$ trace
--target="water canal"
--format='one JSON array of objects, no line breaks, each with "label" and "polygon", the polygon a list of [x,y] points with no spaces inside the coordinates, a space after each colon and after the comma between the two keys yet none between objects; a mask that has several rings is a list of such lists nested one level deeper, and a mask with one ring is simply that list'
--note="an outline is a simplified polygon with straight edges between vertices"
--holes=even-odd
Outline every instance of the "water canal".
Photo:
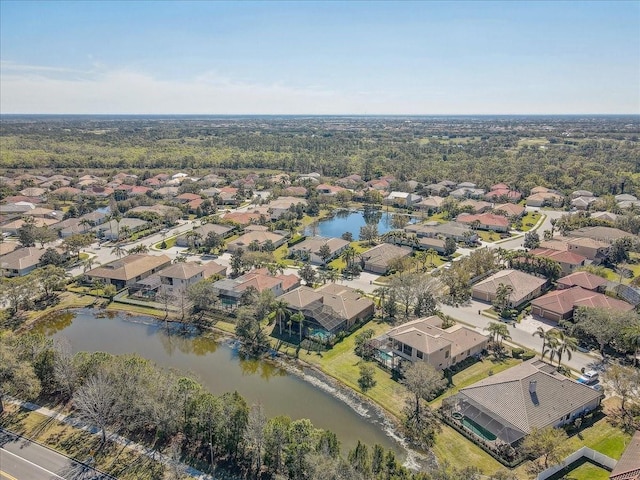
[{"label": "water canal", "polygon": [[370,406],[339,390],[308,372],[293,374],[271,362],[256,360],[244,360],[239,357],[232,341],[219,340],[176,333],[169,334],[161,323],[149,317],[128,315],[121,313],[104,316],[102,312],[86,309],[53,313],[38,326],[39,331],[55,338],[68,340],[73,351],[102,351],[114,354],[136,353],[164,367],[190,373],[215,395],[236,390],[247,399],[248,403],[262,403],[267,416],[286,415],[292,418],[309,418],[315,426],[336,432],[344,448],[352,449],[359,439],[371,445],[378,443],[405,458],[406,454],[401,445],[390,436],[390,429],[384,418]]},{"label": "water canal", "polygon": [[[332,217],[320,221],[306,228],[305,233],[308,235],[317,235],[328,238],[333,237],[341,237],[343,233],[350,232],[355,240],[359,239],[360,228],[368,224],[373,224],[377,225],[378,233],[382,235],[394,229],[392,222],[393,216],[398,214],[391,213],[378,209],[369,209],[364,211],[356,210],[336,210]],[[413,224],[416,218],[409,218],[408,221]]]}]

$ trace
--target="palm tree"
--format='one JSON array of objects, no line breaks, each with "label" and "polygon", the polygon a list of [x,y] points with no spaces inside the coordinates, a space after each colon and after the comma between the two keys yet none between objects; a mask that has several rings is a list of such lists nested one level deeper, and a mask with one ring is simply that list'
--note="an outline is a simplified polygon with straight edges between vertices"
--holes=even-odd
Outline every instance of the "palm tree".
[{"label": "palm tree", "polygon": [[539,336],[542,340],[542,351],[541,349],[542,354],[541,359],[544,360],[545,355],[550,350],[546,350],[553,335],[553,330],[548,331],[548,332],[544,330],[542,326],[539,326],[535,332],[533,332],[532,336]]},{"label": "palm tree", "polygon": [[282,320],[287,317],[288,313],[288,305],[284,300],[280,300],[274,302],[271,307],[272,313],[274,313],[279,326],[279,334],[282,335]]},{"label": "palm tree", "polygon": [[634,366],[637,366],[638,356],[640,353],[640,321],[627,326],[623,330],[623,337],[628,346],[634,349]]},{"label": "palm tree", "polygon": [[140,244],[136,246],[130,249],[129,248],[129,253],[132,254],[143,254],[148,252],[149,250],[148,246],[147,246],[143,244]]},{"label": "palm tree", "polygon": [[299,340],[301,343],[302,339],[302,336],[303,326],[305,319],[304,315],[300,312],[297,312],[291,316],[291,320],[298,323],[299,331]]},{"label": "palm tree", "polygon": [[497,322],[490,322],[488,326],[484,330],[488,331],[492,334],[492,338],[495,343],[499,343],[499,345],[502,345],[502,341],[506,340],[511,338],[506,324]]},{"label": "palm tree", "polygon": [[556,330],[555,336],[557,343],[555,349],[555,353],[558,359],[558,368],[560,367],[563,354],[566,353],[569,360],[570,360],[572,356],[572,352],[577,349],[577,339],[573,337],[567,336],[564,332],[560,330]]},{"label": "palm tree", "polygon": [[350,267],[355,259],[356,251],[350,244],[348,247],[346,247],[341,256],[342,260],[344,260],[348,268],[349,267]]},{"label": "palm tree", "polygon": [[111,249],[111,254],[116,256],[119,259],[127,254],[127,252],[122,245],[118,244],[117,244]]}]

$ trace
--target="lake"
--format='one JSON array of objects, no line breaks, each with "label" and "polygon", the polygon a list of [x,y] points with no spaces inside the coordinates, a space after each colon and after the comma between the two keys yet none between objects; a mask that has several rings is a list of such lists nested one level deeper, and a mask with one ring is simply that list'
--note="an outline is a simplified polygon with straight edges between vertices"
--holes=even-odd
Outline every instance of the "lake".
[{"label": "lake", "polygon": [[[267,416],[288,415],[293,419],[309,418],[315,426],[335,432],[344,447],[351,449],[361,440],[371,445],[378,443],[405,458],[404,448],[388,434],[389,427],[381,416],[368,405],[360,403],[354,396],[339,392],[319,378],[304,373],[306,380],[270,362],[258,360],[244,360],[239,357],[233,342],[227,340],[217,341],[213,339],[176,333],[168,334],[162,323],[148,317],[108,312],[109,316],[97,316],[95,311],[87,309],[54,313],[39,325],[38,331],[55,338],[66,338],[74,351],[102,351],[114,354],[135,353],[161,366],[191,373],[212,393],[217,395],[236,390],[247,399],[248,404],[261,403]],[[338,399],[336,395],[344,397],[345,401]]]},{"label": "lake", "polygon": [[[391,219],[397,214],[386,212],[382,210],[370,210],[363,211],[341,210],[336,211],[331,218],[321,220],[314,225],[308,226],[305,230],[305,234],[310,235],[316,234],[320,236],[329,238],[334,237],[340,238],[344,232],[350,232],[355,240],[359,239],[360,228],[368,224],[376,224],[378,228],[378,233],[383,234],[393,230]],[[411,219],[409,223],[413,223],[416,219]]]}]

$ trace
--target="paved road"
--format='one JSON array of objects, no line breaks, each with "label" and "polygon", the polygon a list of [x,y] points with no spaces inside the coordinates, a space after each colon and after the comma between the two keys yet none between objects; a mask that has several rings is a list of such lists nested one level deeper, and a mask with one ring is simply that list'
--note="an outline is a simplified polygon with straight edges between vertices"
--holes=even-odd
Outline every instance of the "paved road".
[{"label": "paved road", "polygon": [[0,480],[105,480],[113,478],[95,471],[51,450],[25,439],[20,438],[0,428]]}]

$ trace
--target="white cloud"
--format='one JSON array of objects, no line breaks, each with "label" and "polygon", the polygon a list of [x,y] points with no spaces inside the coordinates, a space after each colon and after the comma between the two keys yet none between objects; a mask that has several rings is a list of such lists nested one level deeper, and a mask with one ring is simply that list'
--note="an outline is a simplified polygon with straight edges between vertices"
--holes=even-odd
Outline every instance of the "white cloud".
[{"label": "white cloud", "polygon": [[[256,83],[239,82],[215,72],[206,72],[189,80],[162,80],[145,73],[127,70],[105,70],[84,71],[12,64],[3,61],[1,66],[0,83],[0,109],[2,113],[103,113],[126,114],[142,113],[153,114],[175,113],[214,114],[295,114],[316,113],[321,114],[367,112],[371,100],[357,96],[350,96],[314,85],[305,88],[293,87],[279,83],[267,85]],[[380,100],[373,99],[373,104],[381,108]]]}]

